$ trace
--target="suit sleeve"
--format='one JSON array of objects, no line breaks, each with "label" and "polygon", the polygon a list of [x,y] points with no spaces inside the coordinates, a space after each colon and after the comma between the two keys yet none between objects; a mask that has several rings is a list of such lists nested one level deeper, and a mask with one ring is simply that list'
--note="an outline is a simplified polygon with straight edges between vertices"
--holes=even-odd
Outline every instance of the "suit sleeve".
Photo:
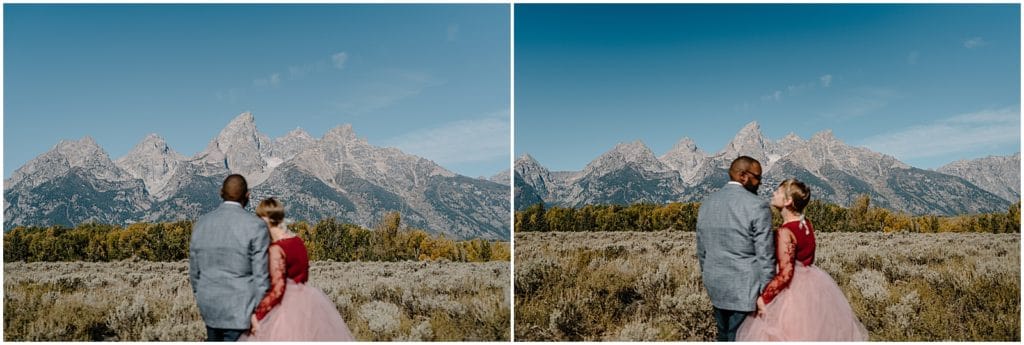
[{"label": "suit sleeve", "polygon": [[[197,285],[200,278],[200,271],[197,262],[196,250],[193,244],[195,241],[190,239],[189,254],[189,278],[191,287],[194,295],[197,293]],[[195,232],[195,228],[193,228],[193,237]]]},{"label": "suit sleeve", "polygon": [[696,249],[700,272],[703,273],[703,268],[706,256],[706,249],[703,243],[701,235],[701,230],[700,226],[701,224],[700,220],[701,216],[700,212],[698,210],[698,218],[696,236]]},{"label": "suit sleeve", "polygon": [[269,289],[268,254],[268,249],[270,242],[268,232],[257,225],[258,234],[252,241],[250,248],[251,267],[254,286],[254,295],[247,310],[253,311],[266,291]]},{"label": "suit sleeve", "polygon": [[753,228],[753,235],[755,254],[755,268],[758,273],[758,287],[760,291],[771,281],[775,273],[775,243],[773,233],[771,226],[771,212],[766,202],[760,202],[754,210],[755,214],[752,224]]}]

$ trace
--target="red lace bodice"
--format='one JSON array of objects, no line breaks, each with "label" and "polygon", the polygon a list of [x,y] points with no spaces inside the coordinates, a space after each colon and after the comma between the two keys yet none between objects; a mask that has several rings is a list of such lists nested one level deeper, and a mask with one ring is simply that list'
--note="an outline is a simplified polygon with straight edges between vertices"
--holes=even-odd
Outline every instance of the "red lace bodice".
[{"label": "red lace bodice", "polygon": [[765,304],[769,304],[778,294],[788,286],[792,279],[796,264],[797,260],[806,266],[812,265],[815,257],[816,244],[813,226],[809,220],[803,219],[799,221],[793,221],[783,224],[776,233],[777,271],[775,276],[764,289],[761,296]]},{"label": "red lace bodice", "polygon": [[286,279],[291,279],[297,283],[305,283],[308,279],[308,273],[309,263],[307,250],[302,239],[298,237],[290,237],[273,242],[268,249],[269,272],[271,286],[255,310],[257,319],[262,320],[273,307],[280,303],[286,288]]}]

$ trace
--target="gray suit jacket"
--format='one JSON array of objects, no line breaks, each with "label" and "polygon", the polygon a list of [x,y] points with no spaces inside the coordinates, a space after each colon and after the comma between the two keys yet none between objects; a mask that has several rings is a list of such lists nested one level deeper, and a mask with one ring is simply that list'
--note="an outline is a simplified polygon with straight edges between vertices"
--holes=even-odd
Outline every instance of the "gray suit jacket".
[{"label": "gray suit jacket", "polygon": [[250,316],[269,287],[267,251],[270,242],[266,223],[237,205],[223,203],[216,209],[202,217],[194,224],[189,251],[189,276],[194,295],[204,321],[208,327],[230,329],[248,329],[250,325]]},{"label": "gray suit jacket", "polygon": [[697,253],[704,285],[714,306],[720,309],[747,312],[756,310],[756,299],[761,291],[775,275],[775,249],[774,238],[771,226],[771,214],[768,203],[738,185],[728,184],[719,190],[705,198],[699,208],[697,224]]}]

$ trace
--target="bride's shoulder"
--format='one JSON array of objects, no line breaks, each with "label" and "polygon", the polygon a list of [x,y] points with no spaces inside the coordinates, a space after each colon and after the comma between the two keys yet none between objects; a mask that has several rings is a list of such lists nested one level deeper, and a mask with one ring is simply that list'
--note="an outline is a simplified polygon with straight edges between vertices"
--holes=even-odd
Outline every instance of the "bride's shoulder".
[{"label": "bride's shoulder", "polygon": [[783,225],[779,227],[778,226],[777,232],[778,236],[783,237],[789,238],[793,238],[794,234],[793,230],[789,228],[786,224]]},{"label": "bride's shoulder", "polygon": [[293,241],[296,237],[297,239],[299,237],[293,234],[283,234],[278,240],[274,241],[276,243],[280,243]]}]

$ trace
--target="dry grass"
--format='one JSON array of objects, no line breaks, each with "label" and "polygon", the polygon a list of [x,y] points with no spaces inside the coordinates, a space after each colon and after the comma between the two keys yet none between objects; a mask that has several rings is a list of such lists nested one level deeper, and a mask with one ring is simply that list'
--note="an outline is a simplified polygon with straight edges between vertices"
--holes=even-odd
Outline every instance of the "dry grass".
[{"label": "dry grass", "polygon": [[[85,340],[154,341],[197,341],[205,338],[205,329],[194,300],[187,277],[188,265],[185,261],[168,263],[123,261],[108,263],[71,262],[67,263],[4,263],[4,341],[62,341]],[[358,340],[509,340],[509,262],[469,263],[429,262],[352,262],[348,263],[312,262],[310,284],[323,290],[333,301]]]},{"label": "dry grass", "polygon": [[[516,340],[667,340],[712,341],[716,333],[710,302],[703,287],[695,254],[695,234],[691,232],[583,232],[579,233],[517,233],[515,240],[516,270],[515,284]],[[844,291],[857,315],[869,330],[871,340],[901,341],[920,340],[979,340],[1020,341],[1020,234],[935,234],[819,233],[816,264],[831,275]]]}]

